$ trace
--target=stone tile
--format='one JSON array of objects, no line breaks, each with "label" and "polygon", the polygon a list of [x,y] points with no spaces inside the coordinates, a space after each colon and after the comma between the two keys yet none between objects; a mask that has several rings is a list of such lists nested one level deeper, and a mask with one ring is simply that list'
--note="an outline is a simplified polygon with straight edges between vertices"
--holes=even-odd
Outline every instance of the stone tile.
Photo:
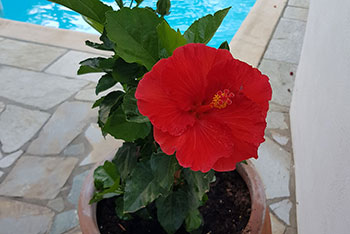
[{"label": "stone tile", "polygon": [[0,179],[4,174],[4,172],[0,171]]},{"label": "stone tile", "polygon": [[41,157],[33,156],[23,156],[18,161],[14,168],[0,185],[0,195],[15,197],[20,197],[40,199],[54,199],[59,192],[60,188],[64,185],[71,173],[74,167],[77,162],[76,158]]},{"label": "stone tile", "polygon": [[285,117],[286,117],[284,113],[277,112],[271,111],[269,111],[267,115],[267,128],[270,129],[279,129],[281,130],[288,129],[288,126],[286,122]]},{"label": "stone tile", "polygon": [[258,160],[251,160],[261,177],[264,184],[266,193],[267,199],[282,197],[286,197],[290,196],[289,185],[290,178],[291,156],[289,153],[284,150],[277,144],[268,138],[266,140],[260,147],[258,151],[259,156]]},{"label": "stone tile", "polygon": [[51,118],[43,128],[40,133],[38,138],[33,141],[26,152],[36,155],[46,155],[59,154],[75,137],[79,135],[88,122],[96,113],[91,110],[91,106],[89,103],[77,102],[66,102],[58,107],[56,111]]},{"label": "stone tile", "polygon": [[64,202],[62,198],[63,197],[58,197],[60,198],[57,198],[48,202],[47,206],[53,209],[58,212],[59,212],[63,211],[65,206],[64,207]]},{"label": "stone tile", "polygon": [[103,160],[109,155],[117,151],[118,148],[122,146],[123,141],[114,139],[114,138],[109,135],[106,136],[106,138],[103,137],[100,129],[97,124],[91,124],[85,133],[85,136],[89,142],[92,146],[93,150],[91,152],[80,164],[81,166],[102,161]]},{"label": "stone tile", "polygon": [[20,150],[7,156],[0,160],[0,168],[6,168],[12,165],[23,153],[23,152],[24,151]]},{"label": "stone tile", "polygon": [[0,159],[4,158],[3,157],[2,153],[0,151]]},{"label": "stone tile", "polygon": [[289,139],[289,137],[285,136],[282,135],[278,133],[272,132],[271,134],[273,139],[278,142],[278,143],[282,145],[286,145],[288,143]]},{"label": "stone tile", "polygon": [[56,216],[53,224],[50,231],[50,234],[60,234],[70,230],[78,225],[78,220],[77,211],[75,210],[71,210],[59,214]]},{"label": "stone tile", "polygon": [[108,93],[112,91],[123,90],[122,86],[118,83],[113,87],[108,90],[107,90],[103,92],[99,93],[99,95],[96,95],[95,92],[95,88],[85,89],[80,91],[75,97],[75,99],[83,101],[88,101],[93,102],[95,101],[103,96],[107,95]]},{"label": "stone tile", "polygon": [[283,17],[291,19],[294,19],[303,21],[307,21],[308,13],[308,9],[296,7],[289,6],[285,9]]},{"label": "stone tile", "polygon": [[284,234],[286,228],[284,224],[280,221],[277,218],[274,214],[270,213],[271,220],[271,224],[272,232],[274,234]]},{"label": "stone tile", "polygon": [[4,38],[0,37],[0,41],[4,40]]},{"label": "stone tile", "polygon": [[297,65],[289,63],[276,61],[272,60],[263,59],[259,67],[262,73],[266,74],[270,79],[270,83],[273,91],[272,94],[272,101],[278,104],[286,106],[290,106],[295,76],[297,69]]},{"label": "stone tile", "polygon": [[5,104],[2,102],[0,102],[0,113],[4,111],[5,107]]},{"label": "stone tile", "polygon": [[2,234],[14,234],[18,233],[33,234],[46,233],[48,230],[52,221],[54,214],[49,208],[43,207],[27,203],[11,200],[3,198],[0,198],[0,229]]},{"label": "stone tile", "polygon": [[282,18],[279,23],[267,49],[263,58],[280,61],[297,64],[299,61],[300,56],[304,37],[306,22],[295,20],[290,19]]},{"label": "stone tile", "polygon": [[289,221],[290,215],[290,211],[292,207],[292,205],[291,201],[287,199],[280,202],[276,203],[270,205],[271,210],[276,214],[278,218],[279,218],[283,221],[288,225],[290,225],[290,219]]},{"label": "stone tile", "polygon": [[[2,150],[7,153],[12,152],[17,150],[21,147],[35,135],[48,119],[50,115],[44,112],[38,111],[30,110],[12,105],[7,105],[6,109],[0,116],[0,141],[2,144]],[[0,80],[2,80],[2,76]]]},{"label": "stone tile", "polygon": [[0,96],[20,103],[37,107],[44,110],[52,108],[65,100],[89,83],[88,82],[77,80],[67,79],[62,77],[35,72],[14,68],[4,66],[0,66],[0,75],[1,73],[0,85],[1,89]]},{"label": "stone tile", "polygon": [[64,49],[31,43],[14,40],[7,39],[0,42],[0,52],[1,50],[0,59],[0,64],[10,65],[13,66],[40,71],[42,70],[60,56],[64,54],[67,51]]},{"label": "stone tile", "polygon": [[310,0],[289,0],[288,5],[298,7],[308,8],[310,3]]},{"label": "stone tile", "polygon": [[48,73],[74,78],[92,81],[97,82],[103,73],[94,73],[81,75],[77,75],[77,72],[80,66],[79,63],[84,60],[91,57],[99,57],[99,55],[82,52],[76,51],[69,51],[68,53],[63,56],[49,67],[46,71]]},{"label": "stone tile", "polygon": [[72,187],[67,199],[68,199],[69,202],[73,204],[77,207],[78,205],[79,197],[81,188],[83,183],[85,179],[89,173],[89,171],[86,171],[74,177]]},{"label": "stone tile", "polygon": [[64,155],[76,156],[79,155],[83,154],[85,151],[85,147],[83,143],[78,143],[80,144],[76,144],[68,146],[64,151]]}]

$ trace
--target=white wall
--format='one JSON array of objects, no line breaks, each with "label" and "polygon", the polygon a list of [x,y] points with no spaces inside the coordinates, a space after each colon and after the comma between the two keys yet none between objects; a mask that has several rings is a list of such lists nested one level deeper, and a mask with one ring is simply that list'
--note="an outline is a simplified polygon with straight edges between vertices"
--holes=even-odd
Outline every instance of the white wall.
[{"label": "white wall", "polygon": [[299,234],[350,234],[350,228],[350,0],[311,0],[309,15],[302,54],[297,74],[291,110],[291,119],[293,143],[296,171],[297,220]]}]

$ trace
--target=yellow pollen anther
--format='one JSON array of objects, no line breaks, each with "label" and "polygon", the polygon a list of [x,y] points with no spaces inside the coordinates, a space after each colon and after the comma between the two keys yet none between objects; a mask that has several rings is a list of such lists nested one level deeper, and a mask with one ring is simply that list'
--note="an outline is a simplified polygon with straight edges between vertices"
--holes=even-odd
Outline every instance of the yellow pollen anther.
[{"label": "yellow pollen anther", "polygon": [[216,93],[213,98],[211,104],[210,102],[210,107],[213,108],[222,109],[227,107],[227,106],[232,104],[232,100],[231,100],[235,95],[227,89],[226,89],[222,92],[221,90]]}]

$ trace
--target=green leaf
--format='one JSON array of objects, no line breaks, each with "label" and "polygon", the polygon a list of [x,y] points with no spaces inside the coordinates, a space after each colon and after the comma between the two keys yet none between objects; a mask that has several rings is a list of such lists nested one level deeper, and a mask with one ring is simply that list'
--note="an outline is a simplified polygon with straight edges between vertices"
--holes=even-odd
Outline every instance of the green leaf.
[{"label": "green leaf", "polygon": [[93,177],[94,177],[94,183],[97,190],[108,188],[114,185],[114,183],[118,183],[119,185],[120,177],[120,176],[117,170],[117,168],[115,164],[109,161],[105,161],[104,165],[100,166],[95,169]]},{"label": "green leaf", "polygon": [[119,219],[124,220],[128,220],[132,219],[132,216],[130,214],[124,213],[124,204],[123,197],[119,196],[121,197],[117,197],[115,201],[116,207],[115,206],[115,211]]},{"label": "green leaf", "polygon": [[107,12],[106,16],[107,20],[106,28],[109,38],[116,43],[115,52],[128,63],[133,63],[135,62],[145,66],[149,71],[155,63],[159,60],[158,53],[158,37],[156,27],[161,23],[163,19],[159,18],[156,14],[149,10],[144,8],[132,8],[134,9],[124,8],[116,12]]},{"label": "green leaf", "polygon": [[98,57],[94,58],[89,58],[85,60],[80,62],[80,66],[81,65],[78,71],[78,75],[89,73],[104,72],[112,72],[114,67],[115,61],[115,59],[113,58],[109,58]]},{"label": "green leaf", "polygon": [[123,0],[115,0],[115,1],[119,7],[120,9],[124,7],[124,5]]},{"label": "green leaf", "polygon": [[219,49],[225,49],[229,51],[230,51],[229,45],[227,41],[224,42],[220,45]]},{"label": "green leaf", "polygon": [[86,22],[93,28],[98,32],[102,34],[104,29],[104,25],[86,16],[82,16],[85,22]]},{"label": "green leaf", "polygon": [[114,91],[103,97],[103,100],[101,101],[99,107],[100,105],[98,120],[101,128],[106,123],[112,111],[118,108],[121,103],[124,92],[120,91]]},{"label": "green leaf", "polygon": [[158,154],[153,154],[150,160],[143,161],[139,162],[135,169],[133,171],[130,176],[126,181],[125,191],[124,198],[124,208],[126,212],[134,212],[144,207],[148,204],[152,202],[161,195],[167,194],[171,188],[174,180],[174,176],[175,170],[177,163],[175,157],[166,155],[163,153]]},{"label": "green leaf", "polygon": [[105,161],[104,165],[100,166],[95,169],[93,177],[94,177],[94,182],[96,190],[94,194],[92,199],[90,200],[90,204],[101,200],[107,198],[122,194],[123,192],[122,188],[120,186],[120,175],[115,164],[111,162],[107,161]]},{"label": "green leaf", "polygon": [[186,192],[180,189],[170,194],[166,197],[161,197],[156,200],[157,214],[158,220],[163,228],[165,229],[167,233],[171,234],[176,232],[181,226],[187,215],[188,211],[188,200],[187,202],[188,197]]},{"label": "green leaf", "polygon": [[107,33],[105,29],[105,27],[103,31],[103,32],[99,39],[104,43],[101,44],[93,42],[87,40],[85,43],[86,45],[91,47],[97,49],[101,50],[114,51],[115,44],[109,40],[108,36],[107,38]]},{"label": "green leaf", "polygon": [[206,173],[203,173],[199,171],[193,171],[189,169],[185,169],[184,172],[185,178],[191,189],[191,191],[195,197],[198,201],[201,201],[205,193],[209,192],[210,183],[214,181],[215,175],[214,171],[212,170]]},{"label": "green leaf", "polygon": [[183,35],[178,31],[178,32],[172,29],[166,21],[163,21],[159,26],[158,24],[157,30],[159,41],[162,48],[165,48],[169,55],[170,56],[172,55],[173,51],[177,48],[186,44],[187,44],[187,42]]},{"label": "green leaf", "polygon": [[114,79],[120,83],[129,85],[133,87],[137,86],[138,82],[137,78],[138,78],[144,75],[147,71],[145,67],[136,63],[129,63],[125,62],[122,58],[118,58],[115,64],[115,67],[112,74]]},{"label": "green leaf", "polygon": [[198,209],[193,209],[195,210],[190,211],[187,216],[185,220],[186,231],[189,232],[191,232],[198,229],[201,225],[203,220],[202,216]]},{"label": "green leaf", "polygon": [[117,82],[110,74],[105,74],[99,79],[95,92],[97,96],[100,92],[101,92],[106,90],[114,86]]},{"label": "green leaf", "polygon": [[158,0],[157,3],[157,7],[156,12],[162,16],[167,15],[171,14],[170,13],[170,9],[171,5],[170,0]]},{"label": "green leaf", "polygon": [[124,142],[122,146],[118,150],[113,160],[113,162],[116,166],[119,172],[120,172],[121,178],[125,181],[126,179],[133,170],[135,167],[137,163],[137,158],[136,151],[137,153],[137,148],[136,144],[127,142]]},{"label": "green leaf", "polygon": [[120,106],[117,110],[112,113],[105,124],[102,129],[104,133],[105,132],[108,133],[117,139],[122,139],[128,142],[134,141],[135,140],[139,138],[143,138],[147,136],[150,132],[151,128],[151,124],[149,123],[140,123],[128,122],[124,113],[121,107]]},{"label": "green leaf", "polygon": [[136,0],[137,5],[135,6],[137,7],[145,0]]},{"label": "green leaf", "polygon": [[98,202],[104,199],[109,198],[123,194],[123,191],[119,183],[115,183],[113,186],[107,189],[103,190],[99,192],[95,192],[92,198],[89,202],[89,204],[91,204],[97,202]]},{"label": "green leaf", "polygon": [[211,39],[221,24],[224,18],[227,14],[231,7],[224,9],[217,12],[213,15],[210,14],[204,17],[197,20],[185,31],[184,36],[186,38],[188,43],[200,43],[207,44]]},{"label": "green leaf", "polygon": [[136,88],[131,88],[125,94],[122,106],[124,112],[126,116],[126,119],[128,122],[143,123],[149,122],[149,119],[145,116],[141,115],[138,109],[137,103],[137,99],[135,97]]},{"label": "green leaf", "polygon": [[49,1],[57,3],[67,7],[95,21],[103,25],[105,22],[106,17],[105,16],[105,12],[113,10],[112,7],[106,5],[99,0],[49,0]]},{"label": "green leaf", "polygon": [[101,105],[101,104],[104,99],[104,97],[101,97],[101,98],[95,101],[92,107],[92,109],[93,109]]}]

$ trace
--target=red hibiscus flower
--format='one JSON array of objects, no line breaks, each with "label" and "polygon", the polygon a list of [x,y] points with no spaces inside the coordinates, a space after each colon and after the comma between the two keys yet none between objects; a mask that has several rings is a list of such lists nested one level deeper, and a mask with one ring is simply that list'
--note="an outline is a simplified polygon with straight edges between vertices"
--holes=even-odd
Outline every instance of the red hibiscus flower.
[{"label": "red hibiscus flower", "polygon": [[256,69],[245,63],[233,58],[229,51],[209,47],[202,44],[188,44],[175,50],[171,57],[159,61],[144,77],[139,84],[135,94],[140,113],[148,117],[154,127],[154,137],[165,154],[171,155],[175,153],[180,165],[198,171],[206,172],[212,169],[219,171],[225,171],[234,170],[237,163],[252,157],[257,158],[257,149],[264,140],[265,120],[268,108],[268,102],[271,98],[272,92],[267,76],[263,75]]}]

